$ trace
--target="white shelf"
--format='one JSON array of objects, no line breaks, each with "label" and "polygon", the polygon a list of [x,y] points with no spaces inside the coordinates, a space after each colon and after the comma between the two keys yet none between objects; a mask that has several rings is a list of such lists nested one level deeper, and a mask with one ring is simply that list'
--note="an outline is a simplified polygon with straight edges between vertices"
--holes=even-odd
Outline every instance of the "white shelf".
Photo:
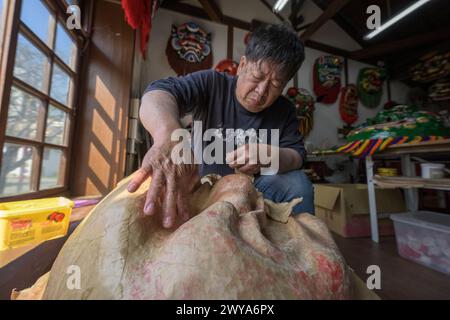
[{"label": "white shelf", "polygon": [[422,188],[442,190],[450,190],[450,179],[427,179],[419,177],[406,177],[402,176],[396,177],[383,177],[376,175],[373,179],[375,184],[383,188],[403,188],[407,189],[416,188]]}]

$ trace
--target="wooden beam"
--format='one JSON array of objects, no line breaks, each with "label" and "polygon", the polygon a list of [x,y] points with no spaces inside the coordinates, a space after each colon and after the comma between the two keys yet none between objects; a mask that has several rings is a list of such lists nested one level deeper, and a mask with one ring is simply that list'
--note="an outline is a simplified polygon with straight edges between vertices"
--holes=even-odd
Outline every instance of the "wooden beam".
[{"label": "wooden beam", "polygon": [[212,21],[222,23],[223,15],[220,9],[217,5],[214,0],[199,0],[200,3],[207,14]]},{"label": "wooden beam", "polygon": [[428,44],[433,42],[437,42],[443,40],[448,40],[450,37],[450,28],[441,30],[417,35],[406,38],[389,42],[383,43],[376,45],[363,49],[355,51],[351,53],[351,58],[357,60],[362,60],[379,57],[388,54],[419,46]]},{"label": "wooden beam", "polygon": [[334,16],[347,4],[352,0],[334,0],[328,7],[313,23],[301,36],[301,40],[305,41],[309,40],[314,33],[319,29],[329,20]]},{"label": "wooden beam", "polygon": [[227,46],[227,58],[232,60],[233,58],[233,53],[234,33],[234,29],[233,27],[229,25],[228,28]]},{"label": "wooden beam", "polygon": [[278,13],[274,11],[272,7],[267,1],[268,0],[260,0],[262,4],[272,12],[279,20],[283,22],[286,21],[283,16],[282,16]]},{"label": "wooden beam", "polygon": [[[212,20],[205,11],[201,8],[180,2],[164,1],[161,7],[168,10],[198,18],[207,20],[212,21]],[[223,15],[222,19],[219,23],[233,26],[233,27],[249,31],[251,31],[251,24],[247,22],[227,16]]]},{"label": "wooden beam", "polygon": [[[362,36],[357,29],[355,29],[350,23],[349,25],[348,19],[344,18],[340,13],[338,13],[332,18],[335,23],[342,29],[356,42],[363,48],[366,47],[367,43],[366,43],[362,40]],[[326,11],[326,8],[322,2],[317,0],[312,0],[315,5],[319,7],[322,11]]]},{"label": "wooden beam", "polygon": [[327,45],[325,44],[310,40],[307,41],[303,44],[307,47],[321,51],[340,56],[346,58],[350,58],[351,52],[346,50]]},{"label": "wooden beam", "polygon": [[[210,17],[206,13],[202,8],[201,8],[178,2],[164,1],[162,5],[162,8],[173,11],[179,13],[211,21]],[[349,58],[350,56],[350,52],[345,50],[310,40],[303,43],[307,47],[326,52],[327,53]],[[222,24],[249,31],[253,31],[254,28],[264,23],[257,20],[252,20],[252,23],[251,23],[227,16],[223,16]]]}]

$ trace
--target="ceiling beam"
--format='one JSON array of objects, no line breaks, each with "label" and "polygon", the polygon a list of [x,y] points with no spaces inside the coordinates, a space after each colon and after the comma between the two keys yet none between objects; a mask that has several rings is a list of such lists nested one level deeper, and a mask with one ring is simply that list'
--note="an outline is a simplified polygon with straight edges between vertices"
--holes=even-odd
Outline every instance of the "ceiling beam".
[{"label": "ceiling beam", "polygon": [[312,40],[308,40],[304,42],[304,46],[331,54],[346,58],[350,58],[351,52],[343,49],[338,48],[321,43]]},{"label": "ceiling beam", "polygon": [[352,0],[333,0],[333,1],[323,13],[313,22],[311,26],[307,28],[305,32],[301,35],[301,40],[305,41],[309,40],[313,34],[323,26],[327,21],[331,19],[347,4]]},{"label": "ceiling beam", "polygon": [[218,23],[222,22],[223,16],[223,15],[220,9],[217,5],[215,1],[216,0],[199,0],[199,1],[202,6],[204,10],[208,15],[211,20]]},{"label": "ceiling beam", "polygon": [[[180,2],[164,1],[161,6],[162,8],[183,14],[202,19],[213,21],[209,16],[202,8],[194,6]],[[218,22],[226,25],[230,25],[236,28],[242,29],[244,30],[251,31],[251,24],[247,22],[224,15],[223,14],[220,22]]]},{"label": "ceiling beam", "polygon": [[402,39],[379,44],[368,47],[364,49],[358,50],[351,53],[351,58],[357,60],[363,60],[375,58],[388,54],[404,50],[408,48],[412,48],[431,43],[449,39],[450,37],[450,28],[448,28],[432,32],[416,35],[406,38]]},{"label": "ceiling beam", "polygon": [[260,0],[260,2],[276,16],[279,20],[283,22],[285,21],[284,17],[279,14],[278,12],[274,11],[272,7],[267,1],[268,0]]},{"label": "ceiling beam", "polygon": [[[335,23],[342,29],[355,41],[363,48],[367,45],[362,39],[362,36],[357,29],[356,29],[351,25],[346,17],[345,17],[339,12],[332,18]],[[315,5],[319,7],[322,11],[326,11],[326,8],[321,1],[316,0],[312,0]]]},{"label": "ceiling beam", "polygon": [[[165,9],[173,11],[179,13],[206,20],[211,21],[211,19],[202,8],[197,7],[180,2],[164,1],[161,7]],[[304,46],[311,48],[331,54],[337,55],[348,58],[350,57],[351,52],[338,48],[314,41],[310,40],[304,42]],[[248,31],[253,31],[254,28],[265,23],[257,20],[252,20],[252,23],[251,23],[227,16],[224,15],[221,22],[222,24],[230,26]]]}]

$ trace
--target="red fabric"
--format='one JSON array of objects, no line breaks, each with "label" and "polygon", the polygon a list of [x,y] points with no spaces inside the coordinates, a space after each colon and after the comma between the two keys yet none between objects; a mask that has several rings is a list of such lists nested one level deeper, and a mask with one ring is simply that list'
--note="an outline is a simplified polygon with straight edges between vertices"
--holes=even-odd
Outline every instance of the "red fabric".
[{"label": "red fabric", "polygon": [[144,59],[146,58],[147,49],[147,45],[149,41],[150,37],[150,33],[152,25],[152,18],[158,7],[158,0],[122,0],[122,6],[125,12],[126,20],[130,26],[134,29],[139,29],[141,37],[140,42],[140,49]]}]

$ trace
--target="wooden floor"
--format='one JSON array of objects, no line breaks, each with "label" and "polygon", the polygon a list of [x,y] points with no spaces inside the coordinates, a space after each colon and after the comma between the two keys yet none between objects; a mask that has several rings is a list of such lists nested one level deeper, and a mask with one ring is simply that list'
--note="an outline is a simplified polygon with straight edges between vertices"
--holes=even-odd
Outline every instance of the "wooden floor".
[{"label": "wooden floor", "polygon": [[395,237],[380,237],[380,244],[372,242],[370,238],[365,238],[347,239],[337,235],[333,235],[338,246],[350,267],[354,269],[357,275],[365,282],[369,276],[366,272],[368,265],[378,265],[381,270],[381,290],[375,290],[376,294],[382,299],[450,299],[450,276],[433,270],[400,257],[397,251]]}]

